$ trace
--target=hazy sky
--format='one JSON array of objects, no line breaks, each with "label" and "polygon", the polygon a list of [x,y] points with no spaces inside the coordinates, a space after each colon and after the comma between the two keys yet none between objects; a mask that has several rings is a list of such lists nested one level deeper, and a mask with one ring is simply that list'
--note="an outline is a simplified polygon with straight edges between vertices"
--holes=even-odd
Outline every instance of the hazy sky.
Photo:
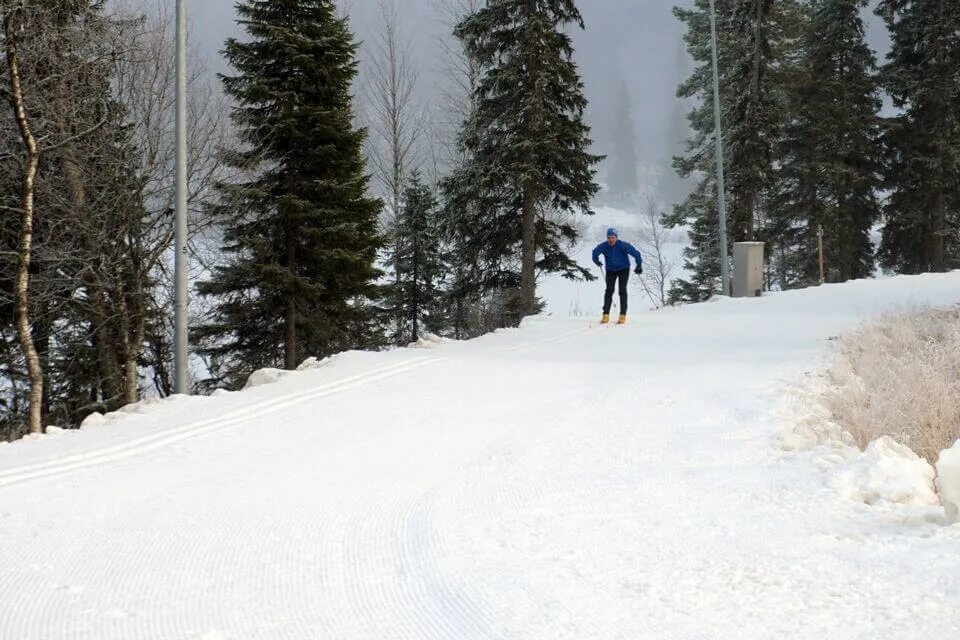
[{"label": "hazy sky", "polygon": [[[625,83],[632,98],[638,147],[643,161],[649,164],[663,164],[669,152],[671,122],[676,129],[677,115],[683,108],[675,98],[676,84],[690,66],[681,42],[682,27],[670,12],[674,5],[689,6],[693,0],[581,0],[579,5],[587,23],[587,31],[575,34],[578,61],[584,78],[591,107],[588,115],[599,150],[603,152],[616,132],[609,125],[619,87]],[[187,0],[192,37],[214,71],[227,71],[219,52],[226,37],[236,34],[234,0]],[[427,95],[440,63],[437,57],[436,40],[444,30],[437,20],[433,0],[397,0],[403,12],[406,30],[414,41],[422,73],[422,92]],[[350,0],[352,25],[361,40],[369,38],[377,23],[377,0]],[[869,13],[871,45],[883,55],[887,48],[887,34],[877,19]]]}]

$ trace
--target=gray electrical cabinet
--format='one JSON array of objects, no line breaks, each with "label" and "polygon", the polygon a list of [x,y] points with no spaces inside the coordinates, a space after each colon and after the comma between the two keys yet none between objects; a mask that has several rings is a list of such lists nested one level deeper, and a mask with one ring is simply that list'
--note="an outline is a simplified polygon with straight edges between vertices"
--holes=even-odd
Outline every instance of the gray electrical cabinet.
[{"label": "gray electrical cabinet", "polygon": [[758,297],[762,295],[764,270],[764,242],[740,242],[734,244],[734,268],[732,286],[732,297]]}]

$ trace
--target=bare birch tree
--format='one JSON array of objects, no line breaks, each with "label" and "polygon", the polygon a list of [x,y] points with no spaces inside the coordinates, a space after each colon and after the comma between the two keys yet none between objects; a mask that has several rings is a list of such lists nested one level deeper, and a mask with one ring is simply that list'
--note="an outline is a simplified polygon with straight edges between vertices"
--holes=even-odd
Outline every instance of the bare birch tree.
[{"label": "bare birch tree", "polygon": [[474,14],[485,4],[485,0],[434,0],[440,24],[441,33],[437,41],[438,60],[440,67],[439,103],[449,162],[455,163],[462,160],[463,149],[458,143],[457,136],[464,121],[470,116],[473,109],[475,91],[477,87],[481,71],[479,64],[465,53],[462,43],[453,35],[455,27],[465,19]]},{"label": "bare birch tree", "polygon": [[3,18],[11,105],[24,147],[24,158],[21,166],[22,178],[20,201],[20,233],[18,262],[15,291],[16,303],[16,325],[21,347],[27,362],[30,385],[28,429],[32,433],[41,433],[43,429],[42,417],[43,373],[31,330],[29,314],[29,290],[33,237],[35,189],[40,157],[40,146],[34,134],[27,111],[20,71],[20,34],[24,29],[22,6],[7,7]]},{"label": "bare birch tree", "polygon": [[[1,6],[7,55],[8,97],[14,117],[0,121],[0,176],[2,208],[32,217],[31,224],[15,226],[29,235],[15,239],[11,216],[0,221],[1,309],[11,317],[20,313],[27,321],[4,324],[0,332],[4,357],[0,373],[0,437],[21,436],[25,420],[33,431],[45,424],[75,425],[92,411],[109,411],[139,399],[145,373],[162,394],[170,391],[166,361],[169,355],[168,270],[173,224],[173,61],[169,10],[155,0],[156,14],[105,13],[100,3],[77,0],[68,4],[4,2]],[[224,100],[208,84],[201,68],[193,67],[189,123],[191,143],[190,199],[194,239],[202,237],[204,201],[220,173],[219,146],[226,132]],[[15,107],[18,102],[36,147],[37,169],[28,161]],[[32,198],[14,201],[10,194],[24,185],[23,168],[32,176]],[[24,357],[11,347],[29,337],[33,347],[19,345]]]},{"label": "bare birch tree", "polygon": [[400,209],[403,191],[408,175],[419,166],[418,147],[422,134],[419,106],[416,100],[416,93],[419,76],[411,40],[403,32],[402,20],[395,0],[378,0],[380,23],[378,33],[372,44],[369,80],[366,93],[371,122],[371,161],[375,176],[387,200],[389,217],[395,218]]},{"label": "bare birch tree", "polygon": [[[395,254],[399,243],[396,228],[402,205],[403,192],[409,175],[420,167],[421,159],[418,146],[424,136],[416,94],[419,75],[411,40],[403,32],[402,20],[395,0],[377,0],[380,19],[379,31],[372,44],[371,65],[366,94],[372,134],[369,140],[369,156],[374,176],[387,203],[385,225],[392,262],[396,265]],[[394,343],[403,341],[405,317],[402,309],[395,309]],[[395,285],[402,277],[396,267],[394,277]]]},{"label": "bare birch tree", "polygon": [[670,283],[678,265],[678,259],[668,255],[669,231],[663,222],[663,213],[652,195],[648,195],[640,215],[641,221],[638,244],[644,259],[644,273],[639,279],[640,285],[654,306],[659,309],[668,305]]}]

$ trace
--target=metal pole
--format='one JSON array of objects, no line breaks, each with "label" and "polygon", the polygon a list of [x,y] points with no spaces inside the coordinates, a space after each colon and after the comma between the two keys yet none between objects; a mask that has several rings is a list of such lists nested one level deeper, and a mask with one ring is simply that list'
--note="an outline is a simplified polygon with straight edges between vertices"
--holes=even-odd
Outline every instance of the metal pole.
[{"label": "metal pole", "polygon": [[716,164],[719,222],[719,242],[720,248],[722,293],[727,296],[731,294],[730,284],[729,261],[727,234],[727,222],[726,199],[724,172],[724,159],[720,95],[718,52],[718,43],[716,21],[715,0],[710,0],[710,15],[714,102]]},{"label": "metal pole", "polygon": [[190,386],[188,364],[188,279],[189,259],[187,245],[187,144],[186,117],[186,13],[185,0],[177,0],[176,15],[176,193],[175,230],[175,334],[174,338],[175,360],[175,393],[185,394],[190,392]]}]

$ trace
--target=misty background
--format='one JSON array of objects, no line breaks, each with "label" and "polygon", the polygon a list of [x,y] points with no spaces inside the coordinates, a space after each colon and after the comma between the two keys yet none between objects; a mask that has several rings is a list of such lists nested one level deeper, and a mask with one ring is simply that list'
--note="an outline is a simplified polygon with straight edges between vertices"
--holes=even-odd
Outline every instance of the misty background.
[{"label": "misty background", "polygon": [[[682,196],[683,187],[673,173],[670,158],[680,152],[687,133],[686,118],[687,106],[675,96],[678,83],[693,69],[682,39],[684,26],[672,15],[673,6],[691,7],[694,0],[582,0],[578,4],[586,23],[586,30],[572,29],[576,50],[576,59],[581,71],[590,105],[587,115],[596,153],[608,155],[615,138],[625,134],[613,121],[621,91],[625,88],[630,101],[641,188],[656,193],[662,201],[674,202]],[[419,75],[418,98],[424,105],[437,100],[443,80],[440,39],[451,35],[436,5],[443,0],[395,0],[402,16],[402,32],[411,42]],[[227,37],[246,37],[236,23],[235,0],[187,0],[191,40],[203,62],[210,74],[231,72],[220,52]],[[370,57],[366,43],[373,41],[381,23],[377,0],[344,0],[343,5],[351,18],[351,26],[361,43],[360,74],[355,91],[362,96]],[[889,35],[871,6],[865,10],[871,44],[881,63],[889,48]]]}]

